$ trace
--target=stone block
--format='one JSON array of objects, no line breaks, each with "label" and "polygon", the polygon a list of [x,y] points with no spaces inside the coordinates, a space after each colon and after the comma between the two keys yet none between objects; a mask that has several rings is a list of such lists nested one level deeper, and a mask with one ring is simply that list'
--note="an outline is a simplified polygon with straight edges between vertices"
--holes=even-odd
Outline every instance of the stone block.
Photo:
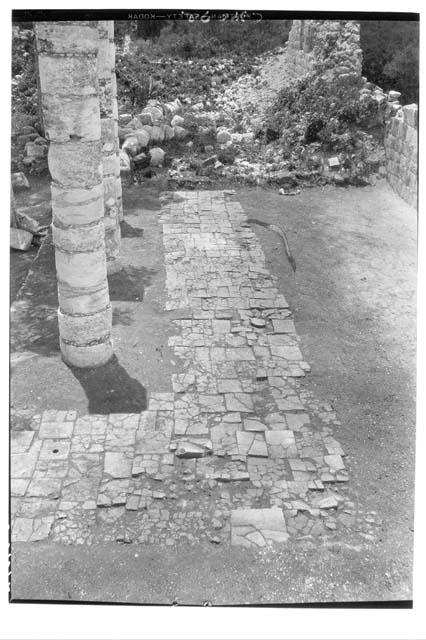
[{"label": "stone block", "polygon": [[74,313],[89,314],[105,308],[109,303],[108,284],[107,286],[106,273],[104,278],[96,287],[85,288],[71,287],[62,282],[59,286],[59,302],[62,313]]},{"label": "stone block", "polygon": [[69,286],[76,288],[92,288],[101,285],[105,279],[106,271],[105,249],[102,247],[93,251],[85,253],[68,253],[56,248],[55,254],[57,274],[59,283],[63,282]]},{"label": "stone block", "polygon": [[61,338],[66,341],[71,342],[75,345],[81,344],[83,345],[99,339],[103,337],[107,338],[110,335],[112,323],[112,309],[110,305],[106,309],[90,314],[82,316],[64,314],[59,308],[58,313],[58,319]]},{"label": "stone block", "polygon": [[101,142],[83,142],[74,140],[66,143],[51,144],[49,148],[48,163],[52,180],[66,189],[81,189],[82,185],[87,189],[91,189],[102,182],[101,146]]},{"label": "stone block", "polygon": [[15,250],[22,251],[28,250],[31,245],[33,239],[33,235],[29,232],[22,229],[11,227],[10,230],[10,247]]},{"label": "stone block", "polygon": [[38,51],[42,54],[40,57],[48,56],[53,50],[57,54],[76,54],[91,55],[96,62],[96,56],[98,44],[97,26],[96,22],[78,21],[78,23],[70,24],[66,22],[61,23],[53,22],[36,22],[36,29],[37,43]]},{"label": "stone block", "polygon": [[63,96],[56,96],[44,95],[44,113],[49,113],[49,117],[45,119],[45,126],[46,134],[50,140],[54,143],[62,142],[67,143],[73,135],[79,138],[81,142],[88,141],[96,141],[100,139],[101,133],[99,114],[99,100],[97,95],[89,96],[78,96],[74,97],[72,102],[64,100]]}]

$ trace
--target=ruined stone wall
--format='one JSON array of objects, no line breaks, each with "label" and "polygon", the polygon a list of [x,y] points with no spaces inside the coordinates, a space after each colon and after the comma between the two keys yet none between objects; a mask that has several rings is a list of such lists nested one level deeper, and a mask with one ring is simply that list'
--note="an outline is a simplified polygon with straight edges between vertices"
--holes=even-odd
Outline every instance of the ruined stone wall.
[{"label": "ruined stone wall", "polygon": [[310,72],[313,68],[312,45],[312,25],[313,21],[294,20],[292,26],[287,43],[287,48],[286,71],[292,78],[298,78]]},{"label": "ruined stone wall", "polygon": [[385,141],[386,161],[387,179],[395,191],[412,206],[417,207],[417,179],[418,163],[417,159],[418,151],[418,108],[416,104],[403,106],[389,122],[386,127]]},{"label": "ruined stone wall", "polygon": [[315,72],[333,82],[336,95],[345,95],[345,91],[352,90],[358,92],[361,100],[372,98],[379,104],[376,124],[384,127],[384,143],[386,154],[386,175],[389,182],[396,192],[412,206],[417,206],[417,180],[418,110],[417,105],[401,106],[398,101],[400,94],[394,91],[386,93],[362,77],[362,52],[360,46],[359,24],[354,22],[334,21],[294,20],[287,43],[286,70],[287,80],[294,80]]},{"label": "ruined stone wall", "polygon": [[348,74],[361,77],[362,55],[360,47],[360,39],[359,24],[351,21],[338,21],[294,20],[287,43],[287,52],[286,69],[292,78],[299,78],[314,70],[320,65],[329,64],[335,73],[339,73],[344,76]]}]

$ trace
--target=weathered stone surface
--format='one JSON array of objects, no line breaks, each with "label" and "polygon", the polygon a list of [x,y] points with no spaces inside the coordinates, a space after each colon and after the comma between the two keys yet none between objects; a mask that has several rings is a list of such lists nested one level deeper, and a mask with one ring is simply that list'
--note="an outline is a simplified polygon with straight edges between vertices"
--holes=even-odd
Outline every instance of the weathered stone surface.
[{"label": "weathered stone surface", "polygon": [[267,428],[263,423],[256,419],[251,419],[245,418],[244,421],[244,429],[247,431],[263,432],[267,430]]},{"label": "weathered stone surface", "polygon": [[149,151],[152,166],[162,166],[164,162],[165,154],[165,153],[161,148],[157,147],[152,147]]},{"label": "weathered stone surface", "polygon": [[14,454],[24,453],[28,451],[32,443],[34,436],[34,431],[13,431],[11,434],[11,453]]},{"label": "weathered stone surface", "polygon": [[104,469],[105,473],[109,475],[114,478],[124,478],[129,477],[131,473],[132,463],[131,458],[124,453],[107,451],[105,454]]},{"label": "weathered stone surface", "polygon": [[320,500],[317,504],[318,508],[322,509],[326,509],[335,508],[339,505],[336,499],[332,496],[328,496]]},{"label": "weathered stone surface", "polygon": [[30,483],[26,493],[28,497],[59,498],[60,494],[61,485],[61,481],[57,479],[47,478],[40,478],[38,479],[33,479]]},{"label": "weathered stone surface", "polygon": [[289,538],[283,513],[281,509],[270,508],[272,509],[239,509],[231,511],[231,532],[232,538],[231,542],[233,545],[252,546],[262,547],[268,542],[286,542]]},{"label": "weathered stone surface", "polygon": [[251,413],[254,409],[253,399],[251,395],[246,393],[226,393],[225,396],[226,410],[232,412],[246,412]]},{"label": "weathered stone surface", "polygon": [[67,439],[71,437],[73,430],[74,426],[72,422],[42,422],[39,431],[39,438]]},{"label": "weathered stone surface", "polygon": [[33,239],[33,235],[29,232],[22,229],[11,227],[10,230],[10,247],[15,250],[24,251],[28,250],[31,245]]},{"label": "weathered stone surface", "polygon": [[198,458],[203,457],[206,453],[206,449],[202,446],[200,446],[192,442],[184,441],[180,441],[176,450],[176,455],[181,458]]},{"label": "weathered stone surface", "polygon": [[[288,319],[285,303],[267,269],[256,236],[248,235],[245,247],[236,236],[244,216],[238,203],[225,199],[223,192],[180,192],[164,198],[161,214],[166,261],[167,303],[174,317],[170,344],[179,362],[171,380],[174,393],[149,391],[148,409],[140,414],[87,415],[77,419],[76,412],[46,411],[31,420],[31,429],[12,434],[12,513],[16,527],[13,539],[41,539],[46,536],[65,545],[113,541],[166,545],[207,542],[216,536],[220,543],[261,549],[276,543],[284,544],[290,536],[319,536],[343,526],[352,527],[355,516],[339,512],[346,504],[333,488],[348,481],[348,475],[341,466],[343,451],[331,434],[336,417],[332,407],[319,403],[295,379],[303,360],[288,361],[273,354],[273,348],[293,348],[297,336],[271,332],[271,321]],[[250,299],[265,305],[266,328],[258,331],[251,324]],[[29,422],[32,413],[22,415]]]},{"label": "weathered stone surface", "polygon": [[[48,157],[49,170],[53,181],[52,194],[53,223],[57,230],[58,243],[55,252],[60,309],[63,316],[68,316],[67,321],[60,324],[69,328],[74,323],[80,325],[80,331],[76,330],[77,339],[69,339],[61,335],[60,343],[63,359],[71,365],[83,367],[103,365],[112,355],[112,344],[110,339],[111,323],[105,315],[108,331],[94,337],[81,330],[81,317],[79,307],[79,294],[74,290],[70,296],[70,289],[80,289],[82,296],[86,295],[94,306],[106,296],[108,302],[108,293],[105,289],[102,297],[91,293],[99,291],[101,283],[106,281],[106,267],[105,244],[98,246],[98,237],[90,238],[94,245],[86,242],[88,219],[95,222],[103,216],[102,163],[101,127],[97,77],[98,25],[80,24],[72,22],[38,22],[35,26],[45,129],[50,141]],[[62,305],[62,299],[68,300],[69,308]],[[65,233],[63,229],[69,229],[69,243]],[[102,314],[102,306],[92,310]],[[80,235],[81,247],[76,239]]]},{"label": "weathered stone surface", "polygon": [[30,185],[27,178],[23,172],[17,172],[11,174],[11,182],[14,189],[26,189],[30,188]]},{"label": "weathered stone surface", "polygon": [[218,130],[217,135],[217,142],[220,144],[224,144],[228,142],[232,141],[232,137],[228,130],[222,128]]}]

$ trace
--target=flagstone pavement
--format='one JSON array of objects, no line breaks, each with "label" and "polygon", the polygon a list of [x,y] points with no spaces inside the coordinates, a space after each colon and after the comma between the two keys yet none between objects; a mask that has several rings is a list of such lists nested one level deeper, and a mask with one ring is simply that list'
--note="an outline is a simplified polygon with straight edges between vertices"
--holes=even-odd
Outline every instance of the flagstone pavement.
[{"label": "flagstone pavement", "polygon": [[78,415],[73,411],[46,411],[33,417],[29,426],[14,422],[11,439],[11,481],[12,541],[36,541],[46,539],[69,544],[92,544],[106,541],[131,542],[172,546],[184,541],[260,548],[286,544],[290,538],[317,537],[356,525],[356,507],[348,498],[348,475],[345,465],[345,453],[335,436],[340,424],[332,407],[318,402],[298,381],[311,369],[304,361],[288,304],[277,288],[277,280],[265,267],[265,258],[256,235],[244,224],[246,217],[240,204],[224,191],[164,192],[160,214],[166,262],[167,309],[174,312],[175,335],[169,341],[180,364],[180,372],[172,375],[173,393],[150,392],[147,410],[139,414]]}]

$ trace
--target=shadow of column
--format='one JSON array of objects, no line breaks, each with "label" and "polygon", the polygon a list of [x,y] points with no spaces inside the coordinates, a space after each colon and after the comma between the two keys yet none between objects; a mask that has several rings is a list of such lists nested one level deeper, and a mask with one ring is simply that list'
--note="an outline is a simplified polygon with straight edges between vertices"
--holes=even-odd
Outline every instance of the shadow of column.
[{"label": "shadow of column", "polygon": [[109,362],[102,366],[95,368],[83,369],[67,365],[82,387],[88,400],[88,413],[93,414],[126,413],[139,413],[147,409],[147,398],[146,389],[134,378],[130,377],[126,370],[120,365],[117,357],[113,356]]}]

